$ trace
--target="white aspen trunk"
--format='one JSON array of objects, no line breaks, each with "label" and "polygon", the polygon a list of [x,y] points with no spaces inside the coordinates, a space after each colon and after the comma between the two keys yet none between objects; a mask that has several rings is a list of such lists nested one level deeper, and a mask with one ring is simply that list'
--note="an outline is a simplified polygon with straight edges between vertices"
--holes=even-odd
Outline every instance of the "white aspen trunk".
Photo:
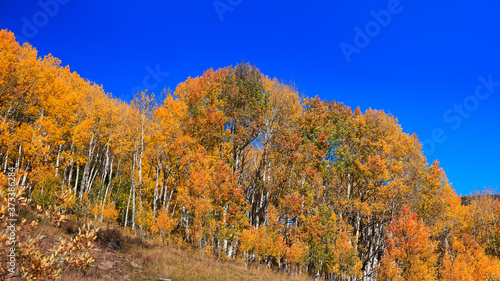
[{"label": "white aspen trunk", "polygon": [[105,164],[101,178],[101,186],[104,186],[107,174],[109,167],[110,160],[109,155],[109,145],[106,145],[106,151],[105,156],[106,160]]},{"label": "white aspen trunk", "polygon": [[10,150],[7,150],[4,162],[3,169],[3,173],[6,174],[8,161],[9,151]]},{"label": "white aspen trunk", "polygon": [[177,198],[173,208],[171,216],[172,219],[173,217],[174,216],[177,203]]},{"label": "white aspen trunk", "polygon": [[[166,191],[164,190],[165,186],[164,181],[162,181],[162,185],[160,189],[159,187],[158,201],[161,201],[163,197],[163,193]],[[160,204],[160,202],[157,203]]]},{"label": "white aspen trunk", "polygon": [[[74,162],[72,158],[71,159],[71,160],[69,168],[69,174],[67,176],[68,180],[67,185],[69,187],[71,187],[72,174],[73,172]],[[70,151],[72,155],[73,153],[73,143],[71,143]],[[64,182],[63,183],[64,185]]]},{"label": "white aspen trunk", "polygon": [[24,190],[25,189],[26,181],[28,173],[28,170],[31,168],[29,167],[31,166],[27,165],[25,172],[23,175],[23,178],[21,184],[21,188]]},{"label": "white aspen trunk", "polygon": [[87,183],[89,179],[90,166],[92,161],[93,150],[93,146],[94,136],[92,136],[90,140],[87,161],[85,165],[84,172],[82,176],[82,180],[80,190],[80,199],[81,201],[83,197],[83,193],[87,190]]},{"label": "white aspen trunk", "polygon": [[[167,213],[168,211],[172,197],[174,191],[175,181],[174,183],[173,178],[175,175],[175,170],[172,174],[171,183],[171,190],[168,201],[166,205]],[[167,187],[164,188],[167,190]],[[175,211],[175,207],[174,205],[174,209]],[[177,204],[177,201],[176,202]],[[173,214],[172,215],[173,217]]]},{"label": "white aspen trunk", "polygon": [[[116,174],[112,181],[110,185],[111,189],[111,193],[110,191],[111,194],[114,187],[114,182],[115,182],[117,177],[121,177],[120,178],[118,185],[118,189],[114,199],[113,200],[115,203],[116,205],[116,200],[119,193],[120,188],[122,180],[122,175],[120,171],[121,164],[122,158],[122,156],[121,156],[118,163],[117,168]],[[110,174],[110,179],[112,175],[113,174]]]},{"label": "white aspen trunk", "polygon": [[[166,198],[168,190],[167,185],[167,181],[171,171],[169,167],[168,169],[168,173],[164,173],[166,172],[164,170],[163,177],[163,190],[164,188],[163,197],[163,207],[167,206],[166,205]],[[167,211],[168,213],[168,208]]]},{"label": "white aspen trunk", "polygon": [[136,222],[135,223],[136,207],[136,192],[135,173],[136,166],[135,163],[137,158],[137,154],[135,153],[133,159],[132,179],[132,197],[133,195],[132,202],[132,229],[135,230]]},{"label": "white aspen trunk", "polygon": [[[373,238],[370,238],[368,249],[367,262],[367,264],[365,268],[364,275],[367,276],[371,274],[374,267],[374,258],[373,256],[374,246],[375,241],[372,240],[375,238],[375,230],[373,227],[372,230],[368,230],[371,237]],[[369,219],[367,223],[369,226]],[[372,227],[368,228],[369,229]]]},{"label": "white aspen trunk", "polygon": [[158,191],[159,181],[159,177],[161,166],[160,162],[159,164],[158,162],[158,166],[156,170],[156,180],[154,192],[153,208],[153,212],[155,219],[157,216],[157,209]]},{"label": "white aspen trunk", "polygon": [[65,168],[63,172],[63,179],[61,185],[61,193],[64,189],[64,185],[66,181],[67,176],[68,166],[65,166]]},{"label": "white aspen trunk", "polygon": [[132,188],[133,190],[132,186],[130,189],[127,205],[125,219],[124,227],[127,227],[128,223],[128,216],[130,203],[132,195]]},{"label": "white aspen trunk", "polygon": [[[115,174],[115,176],[112,181],[110,187],[111,185],[111,190],[113,189],[114,183],[115,182],[117,177],[120,175],[120,177],[119,186],[121,183],[121,175],[120,170],[123,156],[120,156],[119,163],[118,161],[117,168]],[[110,180],[112,177],[112,173],[110,173],[109,178]]]},{"label": "white aspen trunk", "polygon": [[[97,174],[98,174],[98,170],[96,166],[97,166],[98,163],[95,163],[90,174],[90,180],[89,180],[87,189],[87,193],[90,193],[90,191],[93,185],[93,183],[95,179]],[[102,189],[102,187],[100,191],[99,189],[99,194],[101,193]]]},{"label": "white aspen trunk", "polygon": [[138,162],[138,170],[139,188],[141,191],[142,187],[142,164],[144,148],[144,130],[145,116],[143,113],[142,119],[141,130],[140,149],[140,154]]},{"label": "white aspen trunk", "polygon": [[94,174],[94,170],[95,171],[97,172],[96,165],[95,163],[90,170],[87,182],[86,189],[85,189],[87,194],[88,193],[90,192],[90,188],[92,185],[93,180],[95,172]]},{"label": "white aspen trunk", "polygon": [[106,198],[108,194],[109,188],[111,186],[112,180],[113,164],[114,160],[114,156],[113,156],[110,163],[111,163],[110,166],[110,171],[108,180],[108,184],[107,184],[105,193],[104,198]]},{"label": "white aspen trunk", "polygon": [[132,210],[132,229],[135,230],[136,224],[136,219],[135,221],[136,213],[136,186],[134,185],[133,189],[133,193]]},{"label": "white aspen trunk", "polygon": [[19,154],[17,159],[16,162],[15,169],[16,167],[16,172],[19,173],[20,166],[21,154],[22,150],[22,146],[20,145],[19,144],[18,154]]},{"label": "white aspen trunk", "polygon": [[77,189],[79,177],[79,172],[80,166],[77,164],[76,176],[74,188],[74,193],[75,197],[77,193]]},{"label": "white aspen trunk", "polygon": [[69,169],[68,180],[67,184],[69,188],[71,186],[72,174],[73,172],[74,162],[71,162]]},{"label": "white aspen trunk", "polygon": [[166,198],[168,191],[166,183],[166,179],[164,179],[163,182],[163,186],[162,188],[164,189],[163,194],[163,206],[165,209],[166,205]]},{"label": "white aspen trunk", "polygon": [[111,160],[110,170],[108,182],[106,189],[105,194],[102,201],[101,206],[102,206],[101,211],[102,211],[101,216],[102,219],[103,215],[106,199],[107,201],[107,197],[110,185],[111,185],[112,171],[113,166],[114,156],[113,157]]},{"label": "white aspen trunk", "polygon": [[[356,230],[356,236],[354,237],[359,238],[360,228],[361,216],[360,218],[359,210],[356,215],[356,224],[355,228]],[[358,243],[355,243],[355,248],[357,251],[358,247]]]},{"label": "white aspen trunk", "polygon": [[59,144],[57,155],[56,162],[55,173],[55,177],[59,176],[58,175],[60,159],[60,155],[62,148],[62,144]]},{"label": "white aspen trunk", "polygon": [[[165,206],[167,213],[168,211],[172,197],[174,190],[173,186],[172,188],[169,196],[168,203],[166,204],[166,208]],[[175,210],[175,205],[174,208]],[[177,201],[176,202],[177,204]]]}]

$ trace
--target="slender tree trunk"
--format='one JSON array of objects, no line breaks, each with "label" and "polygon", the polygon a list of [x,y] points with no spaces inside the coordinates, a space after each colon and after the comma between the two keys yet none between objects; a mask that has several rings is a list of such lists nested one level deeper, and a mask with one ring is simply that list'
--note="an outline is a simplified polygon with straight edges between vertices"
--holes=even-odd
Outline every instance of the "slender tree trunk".
[{"label": "slender tree trunk", "polygon": [[82,179],[80,193],[80,199],[81,201],[83,197],[83,193],[87,190],[88,184],[89,179],[90,167],[92,160],[94,148],[94,136],[92,136],[90,140],[88,153],[87,160],[87,161],[84,168],[84,172],[82,176]]},{"label": "slender tree trunk", "polygon": [[7,149],[6,155],[4,161],[3,169],[3,173],[6,174],[8,161],[9,151],[9,149]]},{"label": "slender tree trunk", "polygon": [[111,160],[110,171],[108,180],[108,184],[107,184],[105,193],[104,198],[106,198],[109,190],[110,185],[111,187],[112,181],[112,177],[114,157]]},{"label": "slender tree trunk", "polygon": [[[90,180],[88,182],[87,193],[90,193],[90,191],[93,185],[94,179],[95,181],[96,176],[98,173],[98,166],[97,168],[98,163],[95,163],[91,171],[90,176]],[[102,190],[102,186],[100,190],[99,189],[99,194],[100,194]]]},{"label": "slender tree trunk", "polygon": [[158,193],[159,181],[159,177],[161,168],[161,164],[158,160],[156,172],[156,180],[154,193],[153,208],[153,212],[155,219],[157,216],[157,207]]},{"label": "slender tree trunk", "polygon": [[71,163],[69,167],[68,181],[67,184],[69,188],[71,185],[72,176],[74,164],[74,162],[71,162]]},{"label": "slender tree trunk", "polygon": [[136,187],[134,184],[133,189],[133,193],[132,210],[132,228],[135,232],[136,226],[136,193]]},{"label": "slender tree trunk", "polygon": [[137,155],[138,154],[134,153],[133,161],[132,176],[132,220],[132,228],[135,232],[136,223],[135,219],[136,213],[136,188],[135,175],[136,165]]},{"label": "slender tree trunk", "polygon": [[165,170],[164,169],[163,176],[163,188],[165,189],[163,195],[163,206],[164,208],[166,204],[167,188],[167,181],[171,172],[171,169],[169,167],[167,168],[168,172]]},{"label": "slender tree trunk", "polygon": [[59,144],[58,149],[56,161],[55,173],[55,177],[59,176],[58,175],[60,159],[60,156],[62,148],[62,144]]},{"label": "slender tree trunk", "polygon": [[113,166],[114,156],[113,157],[111,160],[110,170],[108,182],[104,196],[102,200],[101,206],[102,206],[101,210],[102,210],[101,216],[102,218],[103,214],[105,206],[105,202],[106,202],[109,189],[112,182],[111,180],[112,178],[112,170]]},{"label": "slender tree trunk", "polygon": [[65,190],[64,189],[64,185],[66,181],[67,176],[68,166],[65,166],[63,173],[63,179],[61,185],[61,191]]},{"label": "slender tree trunk", "polygon": [[104,186],[108,170],[110,168],[109,165],[110,161],[109,152],[109,145],[106,145],[106,151],[105,156],[106,160],[105,164],[101,177],[101,186]]},{"label": "slender tree trunk", "polygon": [[120,191],[122,180],[122,173],[120,169],[122,158],[121,156],[119,161],[115,178],[113,179],[113,183],[111,185],[112,190],[117,176],[118,177],[119,175],[120,179],[118,185],[118,189],[115,195],[114,201],[116,205],[117,201],[117,197]]},{"label": "slender tree trunk", "polygon": [[80,166],[77,164],[76,176],[74,188],[74,193],[75,197],[77,193],[77,189],[79,178],[79,172]]},{"label": "slender tree trunk", "polygon": [[127,205],[125,219],[124,227],[127,227],[128,223],[128,220],[129,208],[132,195],[132,188],[133,190],[132,186],[130,189]]},{"label": "slender tree trunk", "polygon": [[28,175],[30,168],[31,170],[29,163],[27,166],[24,174],[23,177],[21,184],[21,188],[24,189],[25,189],[27,176]]},{"label": "slender tree trunk", "polygon": [[21,156],[22,154],[21,155],[22,150],[22,146],[20,145],[19,144],[18,155],[18,159],[17,157],[15,168],[17,173],[19,173],[20,165]]}]

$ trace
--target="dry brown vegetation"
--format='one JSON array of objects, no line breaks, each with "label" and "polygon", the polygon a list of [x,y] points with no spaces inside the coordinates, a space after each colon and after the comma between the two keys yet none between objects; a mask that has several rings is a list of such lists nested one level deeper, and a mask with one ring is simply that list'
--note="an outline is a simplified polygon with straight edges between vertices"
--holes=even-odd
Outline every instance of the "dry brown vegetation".
[{"label": "dry brown vegetation", "polygon": [[[120,250],[115,249],[110,245],[101,243],[97,240],[92,251],[93,256],[96,260],[90,268],[83,272],[70,268],[64,271],[57,280],[66,280],[70,281],[83,280],[158,280],[161,278],[178,281],[179,280],[312,280],[305,276],[292,276],[285,273],[281,274],[268,269],[264,266],[247,266],[243,263],[232,260],[224,262],[220,262],[212,258],[199,253],[156,244],[136,238],[130,233],[126,233],[120,228],[109,228],[116,239],[116,235],[121,235]],[[84,224],[69,217],[60,227],[52,226],[49,221],[42,220],[38,226],[29,233],[20,229],[21,240],[29,235],[33,236],[41,235],[46,236],[40,244],[41,251],[46,253],[58,242],[59,238],[70,239],[72,235],[68,233],[68,228],[78,227]],[[30,220],[36,218],[36,214],[24,207],[21,216]],[[94,227],[100,226],[102,232],[106,232],[107,227],[98,223]]]},{"label": "dry brown vegetation", "polygon": [[271,271],[264,267],[247,267],[242,263],[233,261],[223,262],[218,262],[214,259],[205,257],[195,253],[191,253],[181,249],[156,247],[152,249],[142,248],[137,248],[131,252],[133,259],[141,263],[143,267],[143,274],[149,280],[156,280],[159,278],[168,278],[172,280],[312,280],[304,276],[292,276],[285,274],[279,274]]},{"label": "dry brown vegetation", "polygon": [[63,274],[60,279],[69,281],[80,280],[156,280],[162,278],[179,281],[184,280],[265,280],[313,280],[305,276],[292,276],[274,272],[262,266],[252,266],[248,267],[243,263],[233,261],[219,262],[211,258],[196,253],[174,248],[155,245],[146,246],[130,239],[126,253],[108,249],[102,250],[96,249],[95,254],[96,262],[93,267],[84,274],[74,271],[70,271]]}]

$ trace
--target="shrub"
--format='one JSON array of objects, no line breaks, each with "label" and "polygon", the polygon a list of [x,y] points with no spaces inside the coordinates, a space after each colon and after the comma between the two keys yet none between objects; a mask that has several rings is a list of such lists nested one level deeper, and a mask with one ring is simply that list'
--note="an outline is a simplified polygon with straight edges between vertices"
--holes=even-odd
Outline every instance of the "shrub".
[{"label": "shrub", "polygon": [[123,246],[123,239],[120,231],[116,229],[102,229],[97,232],[97,241],[103,249],[104,248],[110,248],[114,250],[121,250]]},{"label": "shrub", "polygon": [[62,223],[61,226],[64,232],[70,235],[72,235],[77,234],[79,230],[82,226],[82,224],[80,221],[73,219],[68,219],[68,220]]}]

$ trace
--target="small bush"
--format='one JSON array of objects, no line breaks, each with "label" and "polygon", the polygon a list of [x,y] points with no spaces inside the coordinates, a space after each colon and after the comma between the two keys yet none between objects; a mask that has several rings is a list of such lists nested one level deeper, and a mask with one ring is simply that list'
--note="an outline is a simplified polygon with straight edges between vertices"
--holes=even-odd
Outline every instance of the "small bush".
[{"label": "small bush", "polygon": [[114,250],[121,250],[123,246],[123,239],[120,231],[116,229],[102,229],[97,232],[97,243],[101,245],[102,248],[110,248]]},{"label": "small bush", "polygon": [[80,228],[83,226],[82,223],[77,220],[73,219],[69,219],[61,223],[61,227],[66,234],[73,235],[78,234]]}]

